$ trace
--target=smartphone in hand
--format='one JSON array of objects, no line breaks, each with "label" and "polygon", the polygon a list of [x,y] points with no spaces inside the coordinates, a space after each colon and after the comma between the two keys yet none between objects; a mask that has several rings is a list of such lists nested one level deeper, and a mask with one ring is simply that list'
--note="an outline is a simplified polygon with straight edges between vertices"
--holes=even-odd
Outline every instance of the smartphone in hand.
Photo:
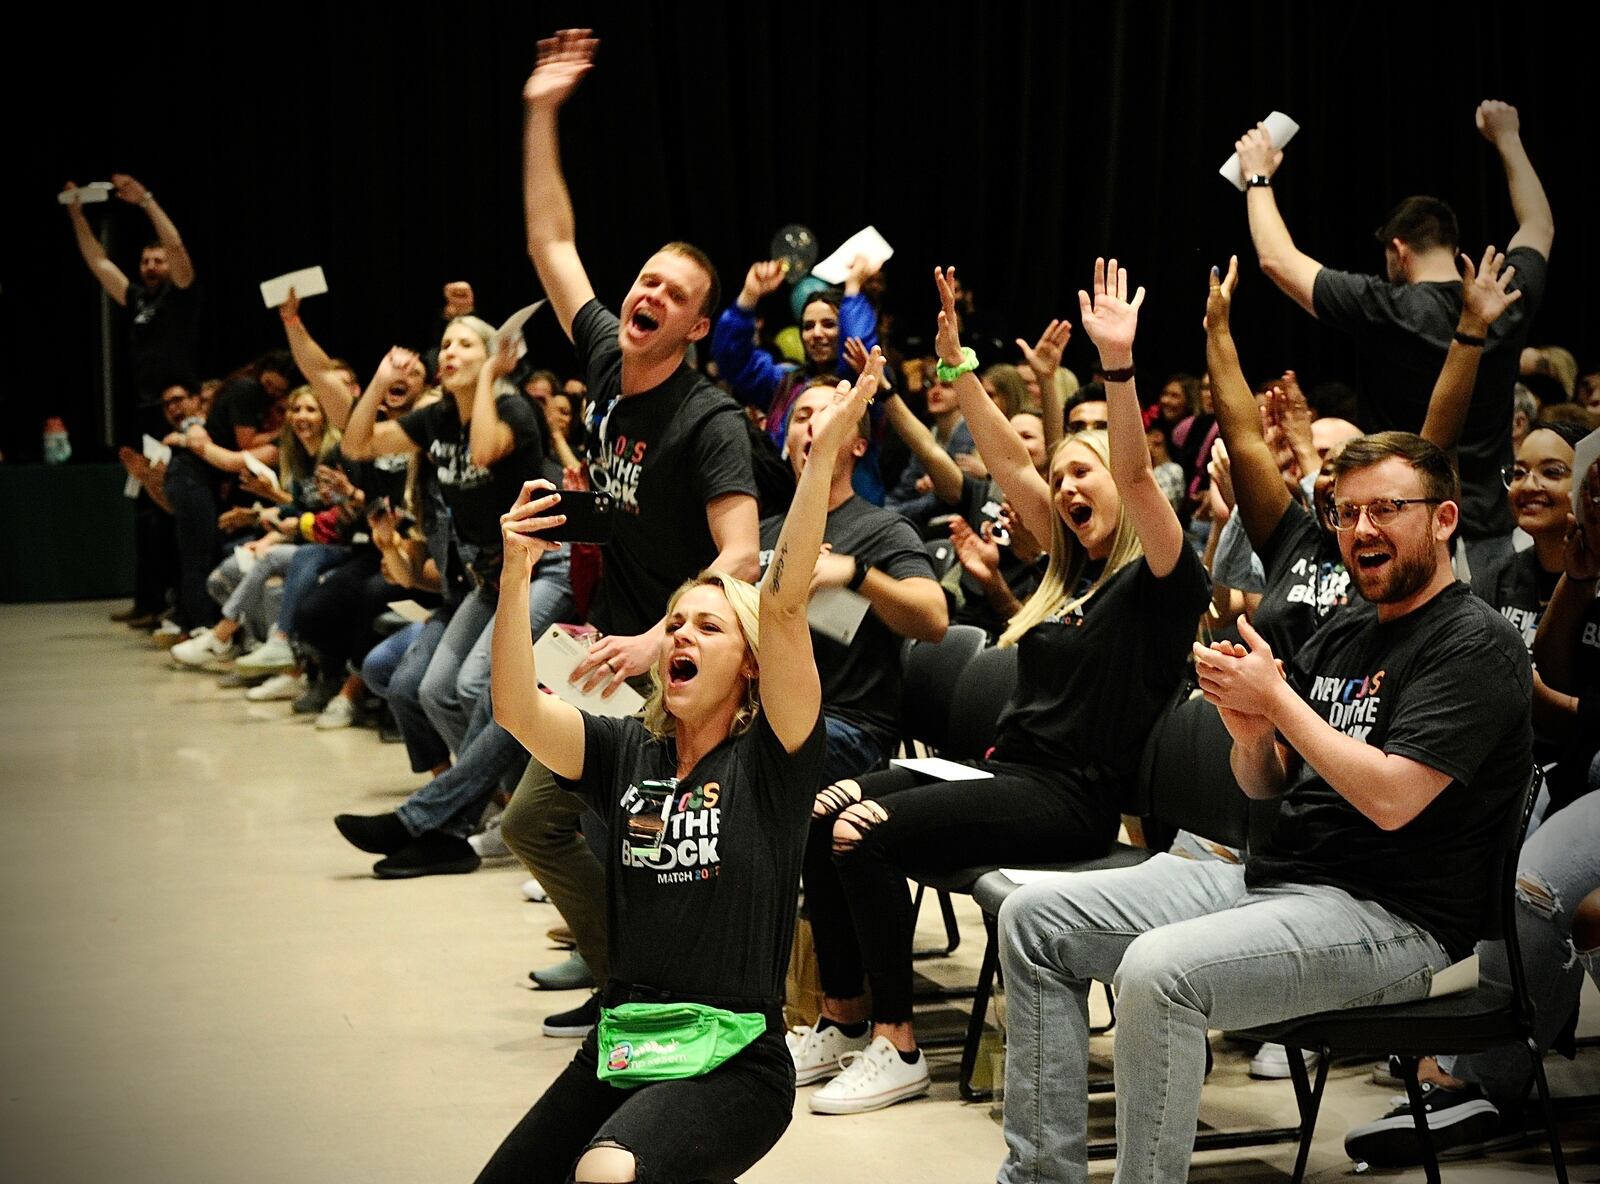
[{"label": "smartphone in hand", "polygon": [[616,500],[609,494],[586,491],[565,491],[560,492],[560,501],[550,512],[565,515],[567,521],[544,532],[542,536],[555,541],[603,544],[611,541]]}]

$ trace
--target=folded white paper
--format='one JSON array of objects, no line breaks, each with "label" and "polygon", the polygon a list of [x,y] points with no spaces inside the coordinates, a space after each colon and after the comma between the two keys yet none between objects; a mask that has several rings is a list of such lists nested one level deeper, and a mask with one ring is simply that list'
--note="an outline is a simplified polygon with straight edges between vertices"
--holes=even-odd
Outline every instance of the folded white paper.
[{"label": "folded white paper", "polygon": [[[1282,150],[1299,130],[1299,125],[1289,116],[1279,111],[1273,111],[1263,121],[1270,135],[1274,148]],[[1235,151],[1219,169],[1219,174],[1242,193],[1246,188],[1246,179],[1241,176],[1239,156]]]},{"label": "folded white paper", "polygon": [[260,283],[260,289],[266,308],[276,308],[287,302],[291,287],[299,299],[327,293],[329,289],[323,270],[320,265],[284,274]]},{"label": "folded white paper", "polygon": [[142,483],[130,473],[126,477],[123,492],[124,497],[130,499],[136,499],[142,488]]},{"label": "folded white paper", "polygon": [[257,561],[257,556],[242,545],[235,548],[233,553],[241,576],[249,573]]},{"label": "folded white paper", "polygon": [[387,608],[401,617],[409,623],[419,623],[427,620],[431,614],[430,610],[414,600],[407,599],[388,603]]},{"label": "folded white paper", "polygon": [[1428,994],[1429,998],[1468,992],[1476,989],[1479,982],[1479,956],[1475,953],[1466,958],[1449,966],[1433,976]]},{"label": "folded white paper", "polygon": [[549,302],[545,299],[541,299],[516,311],[497,329],[489,345],[489,352],[492,356],[498,351],[500,342],[505,336],[514,334],[518,338],[516,356],[520,359],[526,355],[528,346],[523,335],[523,329],[530,318]]},{"label": "folded white paper", "polygon": [[989,779],[995,776],[990,772],[936,757],[925,758],[894,758],[889,763],[893,766],[899,767],[944,781],[959,781]]},{"label": "folded white paper", "polygon": [[164,465],[169,464],[172,453],[171,447],[145,433],[142,440],[142,449],[144,457],[153,465]]},{"label": "folded white paper", "polygon": [[1000,868],[1001,873],[1017,885],[1023,885],[1062,876],[1066,876],[1076,874],[1071,872],[1031,869]]},{"label": "folded white paper", "polygon": [[1581,438],[1575,447],[1570,496],[1575,518],[1581,522],[1588,521],[1589,516],[1595,513],[1594,508],[1585,506],[1583,499],[1583,484],[1588,471],[1600,457],[1600,428]]},{"label": "folded white paper", "polygon": [[551,626],[534,645],[535,661],[540,684],[566,702],[595,715],[614,717],[633,716],[642,708],[645,699],[625,682],[608,698],[602,695],[605,683],[586,694],[580,686],[569,681],[572,671],[587,657],[590,646],[586,640],[575,637],[558,626]]},{"label": "folded white paper", "polygon": [[108,201],[113,187],[110,182],[92,182],[87,185],[73,190],[65,190],[58,194],[58,203],[64,205],[77,205],[98,203]]},{"label": "folded white paper", "polygon": [[278,477],[277,473],[258,458],[251,453],[247,451],[242,454],[247,470],[259,479],[267,482],[274,488],[280,488]]},{"label": "folded white paper", "polygon": [[857,255],[864,256],[875,269],[880,267],[892,257],[894,250],[873,226],[868,226],[850,237],[837,249],[825,259],[813,267],[812,274],[830,284],[841,284],[847,280],[851,263]]},{"label": "folded white paper", "polygon": [[825,588],[814,594],[808,605],[808,624],[812,630],[843,645],[851,644],[870,605],[869,601],[858,593],[842,588]]}]

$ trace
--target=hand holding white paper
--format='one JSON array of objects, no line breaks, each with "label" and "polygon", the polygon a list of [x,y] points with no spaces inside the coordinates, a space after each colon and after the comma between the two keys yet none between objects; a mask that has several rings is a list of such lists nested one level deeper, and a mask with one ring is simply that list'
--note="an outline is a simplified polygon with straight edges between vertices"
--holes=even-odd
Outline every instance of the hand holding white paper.
[{"label": "hand holding white paper", "polygon": [[242,455],[247,469],[259,479],[267,482],[275,489],[280,488],[277,473],[251,453],[245,451]]},{"label": "hand holding white paper", "polygon": [[873,226],[868,226],[850,237],[836,250],[812,268],[811,274],[830,284],[843,284],[848,277],[851,263],[858,255],[866,258],[874,270],[883,266],[894,254],[894,250]]},{"label": "hand holding white paper", "polygon": [[287,302],[291,287],[299,299],[327,293],[329,289],[323,270],[320,265],[284,274],[260,283],[260,289],[266,308],[277,308]]},{"label": "hand holding white paper", "polygon": [[1596,429],[1580,440],[1575,447],[1570,495],[1574,516],[1580,523],[1588,521],[1597,511],[1595,507],[1586,506],[1582,494],[1584,480],[1589,470],[1600,457],[1600,429]]},{"label": "hand holding white paper", "polygon": [[523,332],[525,326],[532,316],[548,303],[547,299],[541,299],[514,312],[496,331],[488,345],[488,353],[492,356],[498,352],[500,342],[507,334],[515,334],[517,338],[517,356],[519,360],[526,355],[528,347]]},{"label": "hand holding white paper", "polygon": [[564,701],[595,715],[617,718],[630,716],[638,712],[644,704],[644,698],[625,682],[609,698],[602,695],[603,685],[589,692],[582,691],[582,685],[569,682],[573,670],[588,656],[589,644],[587,639],[574,636],[557,625],[552,625],[533,647],[539,683]]},{"label": "hand holding white paper", "polygon": [[[1299,130],[1299,125],[1289,116],[1279,111],[1272,111],[1263,122],[1270,136],[1275,149],[1282,150]],[[1219,174],[1241,192],[1246,190],[1246,180],[1242,177],[1238,153],[1234,152],[1219,169]]]},{"label": "hand holding white paper", "polygon": [[170,463],[172,452],[171,447],[145,433],[142,440],[142,451],[145,458],[153,465],[166,465]]},{"label": "hand holding white paper", "polygon": [[78,205],[108,202],[113,186],[110,182],[92,182],[84,186],[60,192],[57,198],[59,205]]}]

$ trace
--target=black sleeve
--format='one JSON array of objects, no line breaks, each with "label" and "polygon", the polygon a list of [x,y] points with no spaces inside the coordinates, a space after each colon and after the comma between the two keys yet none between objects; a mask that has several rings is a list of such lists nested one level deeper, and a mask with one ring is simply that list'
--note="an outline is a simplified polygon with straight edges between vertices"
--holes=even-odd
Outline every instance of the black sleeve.
[{"label": "black sleeve", "polygon": [[595,375],[608,353],[621,352],[616,340],[621,321],[595,298],[586,303],[575,315],[572,324],[572,338],[579,361],[586,371],[586,381],[591,391],[595,391],[598,384]]},{"label": "black sleeve", "polygon": [[439,410],[445,403],[441,400],[425,407],[414,410],[401,417],[397,422],[409,438],[420,448],[426,451],[438,435],[437,424]]},{"label": "black sleeve", "polygon": [[1355,332],[1376,319],[1393,320],[1375,315],[1387,305],[1385,289],[1389,286],[1374,276],[1357,274],[1324,267],[1315,278],[1313,289],[1313,305],[1317,319],[1332,328],[1348,332]]},{"label": "black sleeve", "polygon": [[742,414],[730,399],[727,411],[711,414],[696,433],[693,445],[693,481],[698,499],[708,504],[715,498],[729,494],[757,495],[750,449],[750,439],[742,421]]},{"label": "black sleeve", "polygon": [[1150,568],[1147,559],[1141,556],[1137,581],[1140,599],[1152,612],[1188,615],[1191,604],[1194,612],[1194,624],[1198,627],[1199,617],[1211,595],[1210,580],[1198,555],[1186,539],[1174,568],[1165,577],[1156,577]]},{"label": "black sleeve", "polygon": [[1525,306],[1521,315],[1530,320],[1540,304],[1546,289],[1548,270],[1548,262],[1544,255],[1531,246],[1520,246],[1508,252],[1506,261],[1508,265],[1515,266],[1516,272],[1512,287],[1523,292],[1523,298],[1519,303]]},{"label": "black sleeve", "polygon": [[1270,579],[1275,560],[1283,556],[1295,554],[1308,528],[1313,532],[1319,529],[1313,516],[1297,501],[1291,500],[1271,533],[1261,546],[1254,548]]},{"label": "black sleeve", "polygon": [[624,775],[632,766],[630,758],[636,738],[629,734],[634,730],[645,736],[643,725],[634,719],[604,717],[582,712],[585,735],[584,767],[579,779],[554,778],[558,786],[583,798],[598,809],[602,815],[609,817],[609,806],[620,799],[620,788],[616,783],[620,772]]},{"label": "black sleeve", "polygon": [[543,458],[546,450],[541,414],[529,397],[520,393],[509,393],[498,396],[496,400],[496,411],[500,418],[512,431],[514,440],[514,450],[533,444],[538,448],[540,468],[543,464]]},{"label": "black sleeve", "polygon": [[774,815],[788,824],[798,826],[811,816],[817,790],[822,783],[826,752],[826,729],[821,711],[809,736],[794,753],[788,753],[771,727],[765,712],[759,713],[749,732],[739,739],[745,762],[752,774],[752,784],[759,795],[766,798]]}]

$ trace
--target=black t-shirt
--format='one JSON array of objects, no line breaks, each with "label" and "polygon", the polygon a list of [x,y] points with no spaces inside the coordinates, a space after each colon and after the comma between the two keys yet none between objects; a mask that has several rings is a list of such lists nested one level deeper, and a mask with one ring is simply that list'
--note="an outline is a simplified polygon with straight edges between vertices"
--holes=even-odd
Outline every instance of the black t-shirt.
[{"label": "black t-shirt", "polygon": [[684,364],[657,388],[625,397],[621,395],[622,356],[617,338],[620,321],[594,299],[576,314],[571,330],[594,408],[589,446],[591,488],[613,495],[617,503],[612,540],[605,548],[601,580],[591,605],[589,621],[607,633],[633,635],[647,631],[661,618],[673,589],[711,563],[718,551],[707,522],[706,506],[725,494],[757,494],[743,413],[735,401]]},{"label": "black t-shirt", "polygon": [[470,424],[461,423],[455,399],[448,395],[427,406],[409,413],[397,421],[408,437],[418,445],[437,474],[440,490],[450,511],[454,534],[462,541],[484,551],[498,551],[500,544],[500,516],[511,508],[524,482],[544,476],[544,444],[542,418],[529,399],[517,392],[496,397],[497,416],[513,431],[513,450],[486,469],[473,464],[470,457]]},{"label": "black t-shirt", "polygon": [[1291,501],[1264,545],[1256,550],[1265,570],[1265,589],[1251,623],[1268,641],[1275,655],[1287,662],[1333,613],[1352,603],[1352,585],[1337,544],[1299,501]]},{"label": "black t-shirt", "polygon": [[141,402],[156,402],[165,386],[178,382],[188,385],[195,382],[199,373],[198,358],[200,296],[198,283],[182,289],[170,281],[164,281],[153,290],[145,287],[141,281],[132,281],[126,291],[126,306],[130,316],[129,330],[134,381]]},{"label": "black t-shirt", "polygon": [[633,855],[627,840],[627,820],[641,782],[673,779],[676,771],[675,743],[654,738],[637,719],[585,716],[585,765],[581,778],[559,783],[588,800],[608,823],[607,912],[611,974],[619,982],[650,987],[672,996],[747,999],[772,1007],[782,1002],[797,904],[799,878],[814,796],[822,775],[826,745],[821,717],[807,741],[793,754],[787,754],[762,713],[746,734],[726,741],[704,757],[678,789],[666,826],[661,854],[651,865]]},{"label": "black t-shirt", "polygon": [[1064,619],[1037,624],[1018,640],[1018,687],[999,720],[994,759],[1097,775],[1108,800],[1135,776],[1142,748],[1160,711],[1183,679],[1191,645],[1210,594],[1208,576],[1193,549],[1185,544],[1172,571],[1165,578],[1155,578],[1143,556],[1111,575],[1087,602]]},{"label": "black t-shirt", "polygon": [[[900,638],[869,608],[849,646],[813,632],[812,643],[822,689],[824,711],[870,733],[888,755],[893,749],[898,735],[901,692]],[[902,516],[875,506],[859,496],[853,496],[827,515],[823,538],[836,554],[854,556],[861,571],[870,566],[896,579],[919,577],[934,580],[931,561],[914,527]],[[760,564],[765,575],[783,525],[783,517],[771,517],[762,522]]]},{"label": "black t-shirt", "polygon": [[241,427],[262,431],[272,415],[273,402],[263,386],[254,377],[243,376],[227,380],[217,391],[204,427],[212,441],[224,449],[237,450],[239,446],[235,429]]},{"label": "black t-shirt", "polygon": [[1535,547],[1518,552],[1512,552],[1473,569],[1471,586],[1473,593],[1492,606],[1514,626],[1531,652],[1539,623],[1560,578],[1560,572],[1546,572],[1539,563]]},{"label": "black t-shirt", "polygon": [[[1361,364],[1363,425],[1369,430],[1419,431],[1461,311],[1460,284],[1454,281],[1396,285],[1376,277],[1322,268],[1315,281],[1313,296],[1317,319],[1353,338]],[[1514,526],[1497,471],[1513,460],[1511,429],[1514,384],[1520,368],[1520,354],[1544,294],[1548,264],[1543,255],[1530,247],[1519,247],[1508,253],[1507,262],[1517,268],[1513,286],[1524,294],[1491,326],[1470,407],[1457,451],[1463,490],[1462,536],[1476,538],[1509,534]]]},{"label": "black t-shirt", "polygon": [[1271,837],[1247,862],[1247,884],[1328,884],[1377,903],[1432,933],[1455,960],[1466,955],[1479,938],[1493,935],[1492,919],[1498,915],[1496,869],[1504,852],[1506,811],[1515,807],[1531,773],[1531,668],[1521,636],[1463,584],[1454,584],[1420,608],[1396,620],[1381,623],[1375,614],[1338,613],[1296,656],[1290,669],[1293,686],[1329,725],[1386,753],[1410,758],[1453,778],[1448,786],[1409,824],[1388,833],[1369,820],[1304,762],[1285,795]]}]

